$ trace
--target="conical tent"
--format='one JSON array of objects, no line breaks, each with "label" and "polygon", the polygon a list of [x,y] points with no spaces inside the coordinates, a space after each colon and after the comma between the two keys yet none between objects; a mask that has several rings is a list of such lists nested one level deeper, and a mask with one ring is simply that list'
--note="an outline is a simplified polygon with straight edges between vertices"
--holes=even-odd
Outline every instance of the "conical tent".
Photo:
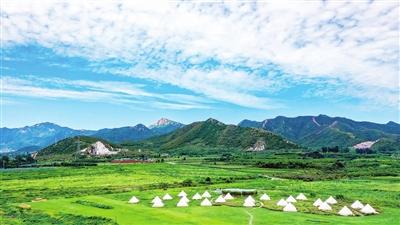
[{"label": "conical tent", "polygon": [[157,201],[161,201],[162,203],[162,200],[158,197],[160,196],[157,196],[150,202],[153,203]]},{"label": "conical tent", "polygon": [[187,196],[187,195],[183,190],[177,195],[180,197]]},{"label": "conical tent", "polygon": [[159,197],[158,199],[154,199],[154,201],[152,207],[159,208],[159,207],[163,207],[164,205],[161,199]]},{"label": "conical tent", "polygon": [[297,202],[295,198],[291,195],[286,199],[286,202],[291,203]]},{"label": "conical tent", "polygon": [[277,203],[277,206],[283,206],[283,207],[287,205],[288,204],[284,199],[280,199]]},{"label": "conical tent", "polygon": [[264,193],[260,198],[261,201],[266,201],[271,200],[269,196],[268,195]]},{"label": "conical tent", "polygon": [[319,206],[323,203],[321,199],[319,198],[313,203],[313,207],[314,206],[318,207]]},{"label": "conical tent", "polygon": [[194,200],[198,200],[202,199],[201,195],[198,193],[197,193],[191,198]]},{"label": "conical tent", "polygon": [[335,204],[338,202],[331,196],[325,201],[329,204]]},{"label": "conical tent", "polygon": [[211,196],[209,192],[207,191],[205,191],[202,195],[203,198],[211,198]]},{"label": "conical tent", "polygon": [[340,215],[345,216],[349,216],[354,215],[352,211],[346,206],[345,206],[337,213]]},{"label": "conical tent", "polygon": [[203,206],[212,206],[211,200],[210,202],[208,199],[209,198],[205,198],[201,203],[200,205]]},{"label": "conical tent", "polygon": [[177,207],[188,207],[188,203],[189,202],[185,201],[185,199],[181,198],[177,204]]},{"label": "conical tent", "polygon": [[229,193],[227,193],[224,197],[225,200],[230,200],[234,199],[232,195]]},{"label": "conical tent", "polygon": [[221,195],[214,201],[217,203],[222,203],[226,202],[226,201],[222,195]]},{"label": "conical tent", "polygon": [[371,206],[368,204],[366,204],[360,211],[365,214],[377,214],[376,210]]},{"label": "conical tent", "polygon": [[250,195],[244,200],[247,201],[251,201],[255,203],[256,202],[254,198]]},{"label": "conical tent", "polygon": [[180,200],[187,201],[185,202],[190,202],[190,200],[185,196],[183,196],[183,198],[182,196]]},{"label": "conical tent", "polygon": [[324,211],[331,211],[332,209],[330,205],[326,202],[323,202],[318,208],[319,210]]},{"label": "conical tent", "polygon": [[165,200],[172,200],[173,199],[172,196],[167,193],[167,194],[164,195],[162,199]]},{"label": "conical tent", "polygon": [[356,200],[351,206],[351,208],[356,209],[361,209],[365,206],[358,200]]},{"label": "conical tent", "polygon": [[291,203],[288,203],[283,209],[283,211],[290,212],[297,212],[297,210],[295,206]]},{"label": "conical tent", "polygon": [[307,200],[306,196],[302,193],[301,193],[295,198],[298,200]]},{"label": "conical tent", "polygon": [[134,196],[133,195],[129,201],[129,203],[134,204],[138,203],[139,201],[140,200],[136,197]]},{"label": "conical tent", "polygon": [[255,206],[255,202],[250,199],[245,199],[244,203],[243,204],[244,207],[254,207]]}]

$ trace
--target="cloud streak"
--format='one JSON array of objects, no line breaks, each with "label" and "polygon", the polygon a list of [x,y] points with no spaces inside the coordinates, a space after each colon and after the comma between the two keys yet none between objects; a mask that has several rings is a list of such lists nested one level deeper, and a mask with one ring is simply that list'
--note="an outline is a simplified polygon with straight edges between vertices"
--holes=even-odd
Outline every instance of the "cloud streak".
[{"label": "cloud streak", "polygon": [[4,76],[1,78],[2,94],[8,96],[20,96],[36,98],[59,99],[68,99],[91,102],[107,102],[113,104],[129,104],[139,106],[146,108],[171,109],[175,110],[192,109],[199,109],[210,108],[210,106],[205,104],[208,101],[200,97],[182,94],[167,93],[166,95],[162,95],[148,92],[132,84],[124,82],[104,81],[70,80],[55,78],[48,79],[29,76],[23,78],[16,78],[9,76]]},{"label": "cloud streak", "polygon": [[49,48],[62,55],[83,57],[95,63],[94,70],[104,70],[102,63],[111,60],[116,62],[113,67],[104,69],[114,74],[141,78],[181,87],[215,100],[222,101],[246,107],[266,109],[281,107],[280,103],[266,96],[302,84],[316,84],[315,97],[335,94],[392,107],[398,105],[399,86],[398,73],[399,49],[399,34],[398,5],[396,1],[353,2],[337,1],[287,1],[213,3],[169,2],[165,1],[148,3],[102,1],[98,2],[70,1],[66,2],[55,1],[4,1],[1,10],[3,34],[1,40],[5,48],[23,44],[36,44]]}]

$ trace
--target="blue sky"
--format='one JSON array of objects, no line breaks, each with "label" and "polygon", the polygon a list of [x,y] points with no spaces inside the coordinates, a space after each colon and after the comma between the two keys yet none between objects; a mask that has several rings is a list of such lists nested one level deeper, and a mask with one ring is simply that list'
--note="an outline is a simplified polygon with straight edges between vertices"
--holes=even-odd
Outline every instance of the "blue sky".
[{"label": "blue sky", "polygon": [[1,48],[1,126],[18,127],[48,121],[75,128],[95,129],[133,125],[138,123],[151,124],[162,116],[185,123],[206,119],[212,117],[224,122],[236,124],[243,119],[262,120],[280,115],[291,116],[324,114],[385,123],[391,120],[399,123],[399,35],[398,4],[394,1],[376,2],[370,1],[351,3],[333,1],[240,3],[195,3],[185,2],[121,3],[106,1],[100,3],[76,1],[2,1],[1,14],[2,23]]}]

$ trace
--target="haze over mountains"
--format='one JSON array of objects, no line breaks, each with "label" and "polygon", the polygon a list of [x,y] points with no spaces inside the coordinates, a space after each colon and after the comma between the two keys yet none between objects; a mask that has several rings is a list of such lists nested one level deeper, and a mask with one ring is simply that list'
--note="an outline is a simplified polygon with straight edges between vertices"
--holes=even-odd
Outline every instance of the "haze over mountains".
[{"label": "haze over mountains", "polygon": [[[254,142],[256,137],[260,137],[266,134],[251,130],[241,130],[240,127],[246,127],[262,129],[281,136],[286,139],[301,146],[317,148],[327,146],[349,147],[364,141],[375,141],[379,139],[398,141],[400,134],[400,125],[394,122],[389,122],[385,124],[380,124],[369,122],[359,122],[340,117],[331,117],[323,115],[317,116],[303,116],[292,118],[280,116],[262,121],[243,120],[237,126],[224,124],[212,119],[206,121],[207,127],[201,122],[196,122],[188,125],[162,118],[154,124],[148,127],[142,124],[111,129],[107,128],[95,131],[91,130],[77,130],[47,122],[21,128],[1,128],[1,152],[8,152],[12,151],[27,152],[35,151],[67,138],[77,136],[90,136],[106,140],[112,143],[119,143],[146,140],[153,144],[165,149],[190,145],[203,144],[211,146],[234,146],[247,147]],[[247,135],[251,131],[253,135]]]}]

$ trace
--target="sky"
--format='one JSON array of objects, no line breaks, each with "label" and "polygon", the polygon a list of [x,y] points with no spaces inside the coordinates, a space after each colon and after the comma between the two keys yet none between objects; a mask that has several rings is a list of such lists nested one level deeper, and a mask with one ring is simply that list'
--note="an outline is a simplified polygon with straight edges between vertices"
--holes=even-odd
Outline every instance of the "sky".
[{"label": "sky", "polygon": [[390,121],[400,122],[399,79],[399,3],[395,1],[300,1],[226,2],[136,1],[26,1],[2,0],[0,4],[1,24],[1,127],[19,127],[47,121],[78,129],[96,129],[110,127],[130,126],[140,123],[148,125],[163,117],[184,123],[214,118],[226,123],[236,124],[244,119],[261,120],[278,116],[325,115],[346,117],[356,120],[383,123]]}]

